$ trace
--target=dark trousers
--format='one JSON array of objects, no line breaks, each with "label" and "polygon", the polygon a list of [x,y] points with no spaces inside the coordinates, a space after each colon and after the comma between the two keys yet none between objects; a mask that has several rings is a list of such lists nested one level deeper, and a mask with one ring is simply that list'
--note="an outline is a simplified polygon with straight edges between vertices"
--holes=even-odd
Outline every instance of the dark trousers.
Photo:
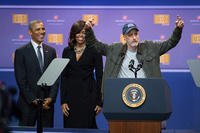
[{"label": "dark trousers", "polygon": [[[22,113],[21,116],[20,120],[19,121],[19,126],[35,126],[36,123],[38,119],[39,113],[39,108],[37,107],[36,106],[33,110],[33,108],[28,111]],[[54,109],[53,105],[50,109],[46,110],[43,109],[42,116],[42,123],[43,127],[53,127],[54,119]]]}]

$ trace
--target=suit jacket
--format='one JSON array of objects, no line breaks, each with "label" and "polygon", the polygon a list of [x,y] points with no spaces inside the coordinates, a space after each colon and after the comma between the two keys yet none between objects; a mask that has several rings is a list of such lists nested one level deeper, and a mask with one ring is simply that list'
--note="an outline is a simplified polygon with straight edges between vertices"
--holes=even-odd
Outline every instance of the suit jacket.
[{"label": "suit jacket", "polygon": [[[58,89],[58,85],[57,82],[52,86],[50,87],[44,88],[48,90],[48,92],[46,96],[44,96],[44,91],[42,91],[41,87],[37,86],[37,82],[41,76],[42,74],[37,56],[31,43],[30,41],[29,43],[19,48],[15,51],[14,67],[15,73],[15,77],[20,91],[19,93],[19,97],[18,102],[20,106],[21,104],[23,108],[25,108],[31,105],[32,101],[38,98],[39,98],[51,97],[54,103],[55,102],[57,94]],[[44,66],[43,70],[45,71],[48,66],[55,57],[56,59],[56,50],[53,48],[45,44],[43,44],[44,62]]]}]

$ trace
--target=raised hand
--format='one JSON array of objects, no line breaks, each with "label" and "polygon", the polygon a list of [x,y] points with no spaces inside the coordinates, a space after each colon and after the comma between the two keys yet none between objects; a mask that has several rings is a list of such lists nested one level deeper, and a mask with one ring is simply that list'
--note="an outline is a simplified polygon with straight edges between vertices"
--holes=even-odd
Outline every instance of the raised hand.
[{"label": "raised hand", "polygon": [[94,18],[90,17],[86,22],[86,28],[91,28],[95,25]]},{"label": "raised hand", "polygon": [[176,27],[181,28],[185,27],[184,26],[184,22],[180,16],[178,14],[177,17],[175,24],[176,22]]}]

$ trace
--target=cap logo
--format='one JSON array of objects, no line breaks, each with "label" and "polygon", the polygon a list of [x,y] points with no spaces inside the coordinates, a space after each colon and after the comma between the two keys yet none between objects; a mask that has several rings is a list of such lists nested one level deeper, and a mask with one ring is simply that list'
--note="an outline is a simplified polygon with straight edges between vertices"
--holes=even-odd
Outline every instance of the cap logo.
[{"label": "cap logo", "polygon": [[126,26],[131,27],[135,26],[135,25],[131,23]]}]

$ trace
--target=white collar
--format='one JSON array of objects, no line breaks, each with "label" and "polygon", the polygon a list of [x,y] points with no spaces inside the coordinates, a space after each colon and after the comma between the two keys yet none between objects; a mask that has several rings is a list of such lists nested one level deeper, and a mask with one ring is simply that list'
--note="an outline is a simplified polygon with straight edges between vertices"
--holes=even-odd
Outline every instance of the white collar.
[{"label": "white collar", "polygon": [[35,49],[36,48],[39,46],[41,46],[42,49],[42,42],[41,44],[37,44],[36,42],[31,39],[31,43]]}]

